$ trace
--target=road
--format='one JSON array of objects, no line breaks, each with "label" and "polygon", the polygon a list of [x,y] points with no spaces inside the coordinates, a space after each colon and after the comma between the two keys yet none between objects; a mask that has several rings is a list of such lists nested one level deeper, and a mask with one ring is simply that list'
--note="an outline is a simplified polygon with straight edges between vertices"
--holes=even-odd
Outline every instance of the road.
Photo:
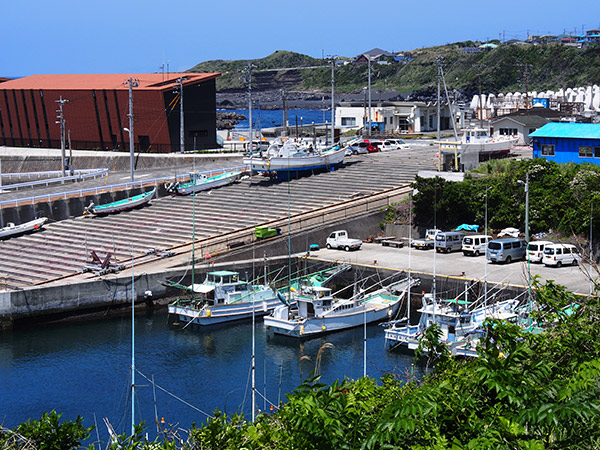
[{"label": "road", "polygon": [[[522,261],[505,264],[498,264],[487,261],[484,256],[473,257],[463,255],[461,251],[447,254],[437,253],[432,250],[409,250],[408,247],[398,248],[383,247],[379,244],[364,243],[360,250],[348,252],[324,248],[310,255],[324,260],[348,262],[354,264],[374,265],[397,270],[408,270],[410,253],[410,269],[416,272],[449,276],[462,277],[472,280],[485,280],[487,270],[487,280],[491,283],[506,283],[519,286],[527,286],[527,263]],[[590,293],[590,283],[588,275],[588,265],[582,264],[577,266],[547,267],[541,263],[530,264],[531,277],[539,276],[542,282],[553,279],[556,283],[566,287],[573,292],[586,295]]]}]

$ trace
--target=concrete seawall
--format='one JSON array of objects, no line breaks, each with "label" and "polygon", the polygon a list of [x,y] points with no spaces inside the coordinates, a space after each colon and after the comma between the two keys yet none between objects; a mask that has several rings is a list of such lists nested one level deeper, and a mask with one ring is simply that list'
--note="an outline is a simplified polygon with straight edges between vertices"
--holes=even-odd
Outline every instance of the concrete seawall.
[{"label": "concrete seawall", "polygon": [[[86,207],[92,202],[97,205],[108,203],[137,195],[153,186],[157,186],[157,197],[170,195],[161,183],[156,185],[141,178],[139,184],[135,187],[113,190],[101,189],[108,181],[101,177],[95,184],[99,189],[97,194],[83,195],[71,195],[58,198],[54,195],[48,198],[25,202],[18,200],[53,192],[49,188],[43,191],[27,189],[1,196],[1,200],[14,199],[15,203],[2,204],[0,208],[0,228],[9,223],[23,223],[42,216],[57,221],[82,215]],[[243,157],[239,154],[216,153],[212,154],[142,154],[137,156],[136,170],[152,170],[159,178],[177,174],[179,175],[194,168],[199,171],[240,165]],[[0,147],[1,168],[3,173],[15,173],[60,170],[60,150],[52,149],[37,149]],[[112,172],[129,172],[130,166],[129,154],[120,152],[74,151],[73,161],[76,169],[108,168]],[[61,186],[65,192],[76,191],[83,188],[82,184],[73,182]],[[160,169],[165,169],[161,174]]]}]

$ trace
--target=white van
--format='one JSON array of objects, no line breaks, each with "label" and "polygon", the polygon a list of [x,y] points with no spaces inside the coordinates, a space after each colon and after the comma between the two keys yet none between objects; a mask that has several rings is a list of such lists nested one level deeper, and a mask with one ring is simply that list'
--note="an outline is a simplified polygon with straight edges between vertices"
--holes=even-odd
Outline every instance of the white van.
[{"label": "white van", "polygon": [[553,266],[560,267],[566,264],[570,264],[574,265],[580,262],[582,258],[579,254],[577,248],[571,244],[553,244],[545,246],[542,263],[548,266]]},{"label": "white van", "polygon": [[462,251],[465,256],[471,255],[478,256],[486,253],[487,247],[488,242],[492,239],[491,236],[483,235],[468,235],[463,238],[462,245]]},{"label": "white van", "polygon": [[541,263],[543,258],[545,246],[550,245],[554,243],[550,241],[531,241],[528,246],[527,253],[530,262],[534,262]]}]

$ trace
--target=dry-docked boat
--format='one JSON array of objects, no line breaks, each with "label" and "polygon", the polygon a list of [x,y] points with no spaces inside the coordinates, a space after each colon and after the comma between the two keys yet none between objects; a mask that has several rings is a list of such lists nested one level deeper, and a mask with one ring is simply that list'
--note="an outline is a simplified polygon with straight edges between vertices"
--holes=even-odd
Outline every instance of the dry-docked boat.
[{"label": "dry-docked boat", "polygon": [[253,171],[258,172],[271,173],[275,173],[279,176],[289,173],[325,169],[342,164],[345,154],[345,149],[338,145],[323,150],[315,149],[310,145],[294,141],[290,139],[281,145],[272,145],[265,156],[258,156],[252,155],[244,158],[243,162]]},{"label": "dry-docked boat", "polygon": [[127,210],[150,203],[156,192],[156,187],[145,193],[113,202],[102,205],[96,205],[92,202],[85,210],[90,213],[98,215],[109,214]]},{"label": "dry-docked boat", "polygon": [[223,186],[230,184],[237,180],[241,176],[241,171],[229,171],[218,175],[210,176],[204,174],[190,173],[190,181],[187,183],[181,183],[177,182],[170,185],[166,188],[169,192],[173,192],[180,195],[186,195]]},{"label": "dry-docked boat", "polygon": [[46,217],[42,217],[19,225],[15,225],[14,223],[10,222],[4,227],[0,229],[0,238],[7,238],[16,235],[38,230],[41,229],[48,219]]}]

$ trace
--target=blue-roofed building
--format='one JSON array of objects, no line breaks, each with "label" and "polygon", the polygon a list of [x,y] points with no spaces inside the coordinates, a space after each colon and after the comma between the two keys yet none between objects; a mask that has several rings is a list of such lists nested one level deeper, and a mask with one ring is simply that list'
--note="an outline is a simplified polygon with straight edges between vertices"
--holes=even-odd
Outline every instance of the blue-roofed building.
[{"label": "blue-roofed building", "polygon": [[541,157],[559,163],[565,163],[570,162],[581,163],[588,162],[600,165],[600,124],[578,123],[548,123],[529,135],[533,143],[533,157]]}]

